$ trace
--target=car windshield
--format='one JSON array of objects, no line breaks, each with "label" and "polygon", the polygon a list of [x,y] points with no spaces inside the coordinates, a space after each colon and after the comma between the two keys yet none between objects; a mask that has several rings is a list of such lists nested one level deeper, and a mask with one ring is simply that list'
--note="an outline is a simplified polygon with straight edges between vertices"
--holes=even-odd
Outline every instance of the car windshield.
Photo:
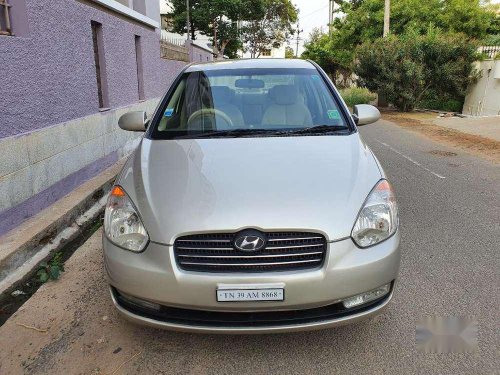
[{"label": "car windshield", "polygon": [[226,69],[189,72],[183,74],[164,105],[160,110],[161,116],[152,129],[151,136],[155,139],[193,138],[235,136],[261,136],[302,134],[349,133],[349,126],[337,101],[316,69]]}]

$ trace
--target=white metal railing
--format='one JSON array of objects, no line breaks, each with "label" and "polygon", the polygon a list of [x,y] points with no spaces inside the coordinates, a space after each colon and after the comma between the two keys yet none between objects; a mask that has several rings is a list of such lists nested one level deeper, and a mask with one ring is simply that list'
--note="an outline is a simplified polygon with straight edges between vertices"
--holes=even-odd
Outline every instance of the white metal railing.
[{"label": "white metal railing", "polygon": [[186,41],[185,39],[168,37],[169,36],[162,35],[161,38],[162,41],[178,46],[183,47],[185,47]]},{"label": "white metal railing", "polygon": [[483,46],[479,47],[479,52],[484,55],[489,59],[493,59],[497,56],[496,55],[500,54],[500,46]]}]

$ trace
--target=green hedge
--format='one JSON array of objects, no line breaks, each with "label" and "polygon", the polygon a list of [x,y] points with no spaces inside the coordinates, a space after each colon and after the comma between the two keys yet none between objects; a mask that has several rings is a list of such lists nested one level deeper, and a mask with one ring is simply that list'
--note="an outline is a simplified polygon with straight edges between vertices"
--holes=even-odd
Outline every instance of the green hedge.
[{"label": "green hedge", "polygon": [[465,97],[456,96],[452,96],[448,94],[439,93],[434,90],[429,90],[421,99],[417,104],[417,107],[421,109],[427,109],[443,111],[452,112],[461,112],[464,102]]},{"label": "green hedge", "polygon": [[340,93],[342,97],[348,106],[351,107],[358,104],[368,104],[376,99],[376,95],[371,92],[366,88],[352,87],[353,88],[340,89]]}]

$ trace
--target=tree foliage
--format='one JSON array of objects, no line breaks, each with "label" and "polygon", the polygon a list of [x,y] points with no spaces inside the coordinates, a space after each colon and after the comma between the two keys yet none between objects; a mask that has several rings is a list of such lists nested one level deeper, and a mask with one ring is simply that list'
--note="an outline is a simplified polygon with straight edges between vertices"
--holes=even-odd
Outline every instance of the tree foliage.
[{"label": "tree foliage", "polygon": [[468,86],[475,77],[473,63],[477,58],[477,44],[466,40],[463,34],[446,34],[430,27],[427,32],[423,35],[413,28],[402,35],[393,35],[363,44],[357,51],[357,63],[354,71],[360,78],[360,83],[369,90],[383,95],[401,111],[411,111],[426,94],[432,91],[437,95],[450,96],[464,96]]},{"label": "tree foliage", "polygon": [[[237,50],[242,47],[239,38],[239,33],[238,22],[258,18],[264,12],[264,0],[190,0],[190,29],[191,37],[194,41],[198,31],[211,37],[216,57],[221,57],[225,55],[229,55],[229,57],[236,57]],[[185,0],[172,0],[171,3],[172,12],[170,14],[173,20],[173,32],[186,33],[186,4]]]},{"label": "tree foliage", "polygon": [[[292,32],[292,25],[297,19],[297,10],[290,0],[190,0],[190,29],[191,39],[195,39],[198,32],[211,37],[216,57],[221,57],[225,55],[232,57],[237,57],[237,51],[243,47],[243,43],[252,51],[259,55],[264,49],[280,46]],[[186,33],[186,5],[185,0],[171,0],[172,11],[170,15],[173,20],[173,32]]]},{"label": "tree foliage", "polygon": [[354,58],[354,50],[340,49],[335,47],[336,43],[335,36],[331,37],[327,34],[323,33],[320,29],[314,29],[311,33],[308,40],[304,45],[305,49],[301,57],[305,59],[310,59],[318,63],[333,80],[343,87],[347,86],[346,78],[351,74],[351,64]]},{"label": "tree foliage", "polygon": [[292,47],[288,46],[286,46],[285,49],[285,58],[290,59],[296,58],[295,53],[295,52]]},{"label": "tree foliage", "polygon": [[[406,30],[411,29],[419,34],[425,34],[430,24],[446,33],[462,33],[465,39],[483,40],[493,34],[498,34],[500,22],[497,12],[499,6],[491,5],[488,1],[472,0],[399,0],[391,2],[391,34],[402,35]],[[333,31],[330,35],[318,36],[316,32],[312,34],[305,46],[304,57],[315,59],[332,76],[344,75],[351,70],[356,57],[356,47],[366,42],[372,42],[381,37],[383,33],[384,0],[334,0],[338,5],[337,10],[338,16],[333,23]]]},{"label": "tree foliage", "polygon": [[245,49],[250,52],[252,58],[259,57],[262,52],[273,48],[278,48],[294,33],[293,24],[297,21],[298,13],[297,9],[290,0],[263,0],[263,11],[250,21],[244,22],[241,31],[241,39]]}]

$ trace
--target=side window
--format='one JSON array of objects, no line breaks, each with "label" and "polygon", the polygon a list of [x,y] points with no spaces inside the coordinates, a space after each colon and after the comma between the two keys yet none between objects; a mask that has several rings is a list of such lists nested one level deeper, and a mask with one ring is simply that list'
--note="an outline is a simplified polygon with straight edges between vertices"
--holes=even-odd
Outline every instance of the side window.
[{"label": "side window", "polygon": [[158,128],[159,131],[184,131],[188,130],[195,131],[216,129],[216,119],[212,116],[206,114],[211,112],[205,110],[213,109],[214,105],[209,81],[205,74],[196,72],[185,75],[178,84],[172,96],[164,109]]},{"label": "side window", "polygon": [[325,83],[323,82],[321,77],[317,75],[312,75],[311,79],[315,88],[314,92],[315,92],[319,99],[320,109],[316,121],[318,124],[334,126],[345,126],[344,121],[337,104],[332,96]]},{"label": "side window", "polygon": [[180,129],[185,128],[186,117],[182,110],[183,106],[184,98],[185,94],[186,78],[183,78],[179,83],[165,109],[159,124],[158,130],[163,131],[170,129]]}]

